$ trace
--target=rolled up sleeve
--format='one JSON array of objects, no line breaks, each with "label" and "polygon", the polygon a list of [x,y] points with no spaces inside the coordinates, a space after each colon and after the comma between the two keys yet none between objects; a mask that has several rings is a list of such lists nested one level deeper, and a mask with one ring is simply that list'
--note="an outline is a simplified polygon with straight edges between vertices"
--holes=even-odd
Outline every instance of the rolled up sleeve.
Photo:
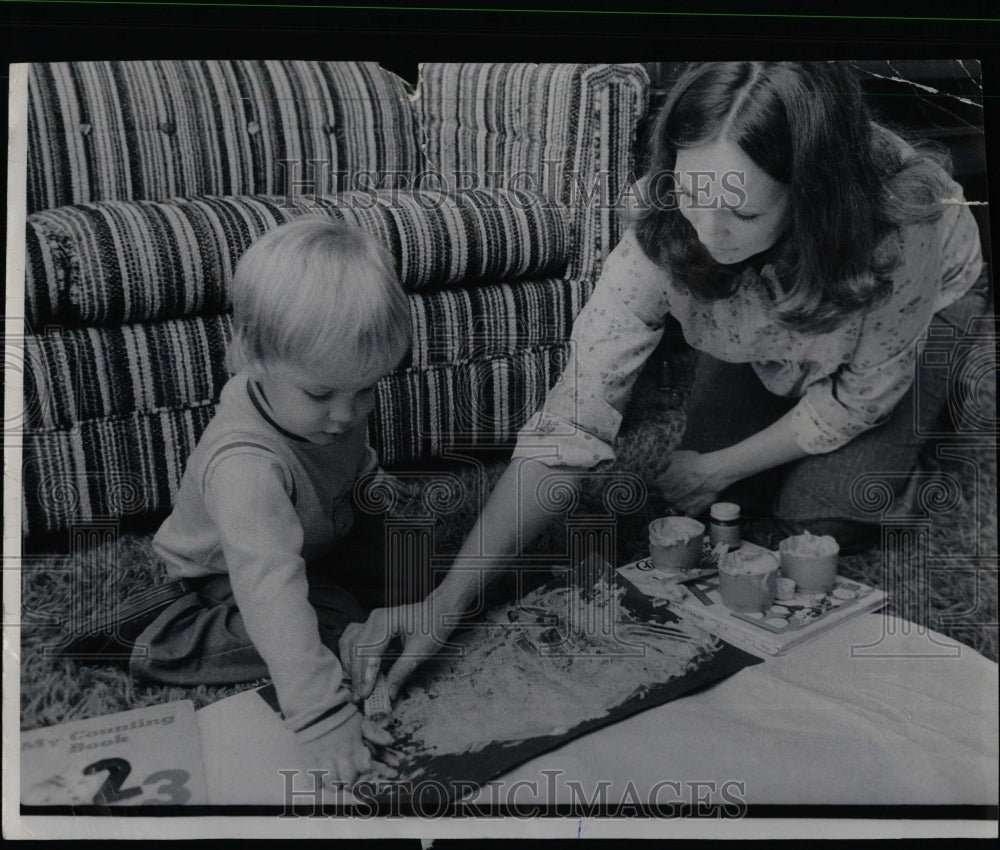
[{"label": "rolled up sleeve", "polygon": [[886,421],[913,382],[916,344],[916,340],[885,361],[865,370],[850,366],[811,385],[793,411],[792,425],[797,444],[807,453],[816,454],[832,451],[849,442],[862,433]]},{"label": "rolled up sleeve", "polygon": [[613,443],[620,427],[622,415],[638,373],[662,337],[667,310],[666,273],[647,259],[630,230],[606,260],[604,269],[591,296],[574,323],[566,367],[539,410],[520,431],[514,457],[533,457],[548,465],[591,468],[615,461]]}]

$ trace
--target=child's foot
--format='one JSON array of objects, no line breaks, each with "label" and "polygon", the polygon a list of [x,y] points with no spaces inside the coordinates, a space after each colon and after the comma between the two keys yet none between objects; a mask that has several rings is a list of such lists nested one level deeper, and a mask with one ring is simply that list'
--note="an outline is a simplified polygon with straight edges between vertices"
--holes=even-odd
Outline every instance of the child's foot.
[{"label": "child's foot", "polygon": [[118,662],[127,663],[136,640],[164,609],[175,601],[188,593],[194,592],[196,585],[187,579],[178,579],[152,588],[130,599],[117,611],[100,613],[92,617],[51,652],[53,656],[81,661]]}]

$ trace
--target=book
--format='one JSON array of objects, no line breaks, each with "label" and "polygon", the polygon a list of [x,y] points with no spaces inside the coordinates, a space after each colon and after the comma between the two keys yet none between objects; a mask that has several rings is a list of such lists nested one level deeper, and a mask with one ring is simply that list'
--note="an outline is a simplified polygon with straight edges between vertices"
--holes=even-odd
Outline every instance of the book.
[{"label": "book", "polygon": [[646,558],[619,567],[618,572],[645,594],[666,604],[679,616],[693,621],[724,640],[757,655],[780,655],[863,614],[878,610],[886,603],[886,592],[838,575],[832,590],[826,594],[796,594],[788,600],[777,600],[770,611],[762,614],[746,614],[731,611],[721,602],[716,570],[702,569],[691,575],[659,575]]},{"label": "book", "polygon": [[243,691],[203,707],[197,711],[210,805],[309,805],[351,803],[349,791],[332,789],[323,777],[308,773],[317,766],[307,763],[292,731],[285,726],[273,683],[262,687]]},{"label": "book", "polygon": [[27,806],[131,806],[205,804],[207,799],[198,723],[192,700],[181,700],[22,732],[20,746],[21,770],[21,804]]}]

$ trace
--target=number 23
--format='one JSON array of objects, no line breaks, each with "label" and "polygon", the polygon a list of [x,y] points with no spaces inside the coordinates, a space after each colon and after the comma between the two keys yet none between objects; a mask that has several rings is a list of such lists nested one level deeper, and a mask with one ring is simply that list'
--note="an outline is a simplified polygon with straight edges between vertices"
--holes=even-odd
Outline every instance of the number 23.
[{"label": "number 23", "polygon": [[[122,758],[108,758],[92,763],[83,769],[84,775],[90,775],[104,771],[108,771],[108,777],[93,799],[95,805],[107,805],[136,796],[143,793],[143,788],[136,786],[129,788],[121,788],[132,769],[129,762]],[[190,790],[183,786],[191,777],[187,771],[176,769],[154,771],[141,782],[142,786],[152,785],[158,782],[162,783],[155,790],[156,797],[141,801],[145,805],[180,805],[190,800]],[[167,799],[156,799],[164,795]]]}]

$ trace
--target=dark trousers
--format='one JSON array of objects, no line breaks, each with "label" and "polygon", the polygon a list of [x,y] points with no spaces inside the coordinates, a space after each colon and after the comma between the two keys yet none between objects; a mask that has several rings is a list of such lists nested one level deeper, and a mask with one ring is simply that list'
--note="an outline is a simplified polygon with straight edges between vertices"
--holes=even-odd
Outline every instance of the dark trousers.
[{"label": "dark trousers", "polygon": [[[807,530],[815,534],[833,534],[846,554],[879,542],[881,521],[887,510],[900,515],[910,512],[921,473],[919,460],[926,434],[934,432],[949,394],[949,369],[925,365],[917,360],[913,387],[905,394],[887,421],[832,452],[810,456],[737,482],[720,497],[740,505],[752,539],[756,521],[758,542],[775,548],[781,538]],[[687,428],[680,447],[704,453],[726,448],[766,428],[787,412],[797,401],[769,393],[749,364],[728,364],[701,353],[697,364],[692,393],[686,406]],[[984,287],[979,286],[933,318],[931,334],[960,343],[972,319],[982,314],[986,299]]]},{"label": "dark trousers", "polygon": [[[132,675],[164,683],[186,686],[230,684],[268,677],[267,667],[247,634],[243,618],[235,602],[228,575],[219,575],[196,581],[197,588],[174,601],[138,638],[129,663]],[[413,559],[388,558],[383,523],[365,517],[322,563],[308,564],[309,603],[316,611],[322,643],[337,654],[341,634],[350,622],[364,622],[373,608],[422,598],[430,589],[430,566]],[[334,574],[349,587],[333,580]]]}]

